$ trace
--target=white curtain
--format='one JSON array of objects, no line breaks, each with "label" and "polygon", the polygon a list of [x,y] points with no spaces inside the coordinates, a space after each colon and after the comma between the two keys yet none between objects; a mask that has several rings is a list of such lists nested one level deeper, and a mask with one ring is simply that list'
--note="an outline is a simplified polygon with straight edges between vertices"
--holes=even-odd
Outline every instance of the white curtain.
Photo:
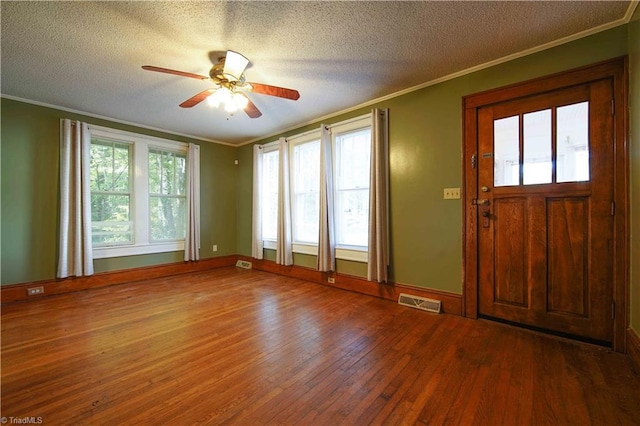
[{"label": "white curtain", "polygon": [[200,238],[200,146],[189,142],[187,157],[187,216],[184,259],[186,261],[192,261],[199,260]]},{"label": "white curtain", "polygon": [[320,213],[319,238],[317,264],[317,269],[321,271],[335,271],[335,236],[334,211],[333,159],[331,135],[331,131],[326,125],[321,125],[320,170]]},{"label": "white curtain", "polygon": [[254,145],[253,150],[253,191],[252,224],[252,257],[258,259],[263,259],[262,217],[261,215],[262,207],[262,183],[263,147],[260,145]]},{"label": "white curtain", "polygon": [[378,282],[388,282],[389,253],[388,220],[389,168],[388,157],[388,110],[372,109],[372,142],[370,175],[369,226],[368,255],[368,280]]},{"label": "white curtain", "polygon": [[289,171],[290,167],[289,160],[289,145],[285,138],[279,138],[279,174],[278,178],[279,182],[278,189],[278,213],[277,238],[276,263],[284,265],[293,265],[292,239],[292,227],[291,220]]},{"label": "white curtain", "polygon": [[64,119],[61,123],[60,164],[60,230],[58,268],[57,277],[64,278],[71,276],[87,276],[94,274],[93,261],[91,227],[91,200],[89,166],[90,162],[90,150],[91,138],[89,129],[86,123]]}]

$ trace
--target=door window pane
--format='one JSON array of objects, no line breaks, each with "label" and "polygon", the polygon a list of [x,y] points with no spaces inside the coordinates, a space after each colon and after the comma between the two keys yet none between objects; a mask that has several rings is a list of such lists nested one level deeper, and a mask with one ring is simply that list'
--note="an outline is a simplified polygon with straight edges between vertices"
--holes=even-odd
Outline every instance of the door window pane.
[{"label": "door window pane", "polygon": [[557,182],[565,182],[588,181],[590,178],[589,165],[589,141],[588,102],[583,102],[557,108]]},{"label": "door window pane", "polygon": [[494,186],[506,186],[519,185],[520,170],[519,161],[520,154],[519,141],[519,116],[513,116],[494,121]]},{"label": "door window pane", "polygon": [[523,183],[524,185],[552,183],[552,157],[551,134],[551,109],[524,114],[523,119]]}]

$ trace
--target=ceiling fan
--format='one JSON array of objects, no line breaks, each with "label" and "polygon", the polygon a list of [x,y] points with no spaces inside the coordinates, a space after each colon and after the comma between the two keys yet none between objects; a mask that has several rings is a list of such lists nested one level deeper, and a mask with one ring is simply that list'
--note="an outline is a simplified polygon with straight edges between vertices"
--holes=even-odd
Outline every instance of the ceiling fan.
[{"label": "ceiling fan", "polygon": [[251,92],[293,100],[299,99],[300,95],[297,90],[246,81],[244,72],[250,60],[235,51],[228,50],[225,57],[219,58],[218,62],[211,69],[208,76],[148,65],[141,66],[145,70],[159,72],[213,82],[215,87],[204,90],[181,103],[179,107],[190,108],[207,99],[215,107],[223,106],[227,112],[232,114],[241,108],[251,118],[258,118],[263,114],[248,97],[247,93]]}]

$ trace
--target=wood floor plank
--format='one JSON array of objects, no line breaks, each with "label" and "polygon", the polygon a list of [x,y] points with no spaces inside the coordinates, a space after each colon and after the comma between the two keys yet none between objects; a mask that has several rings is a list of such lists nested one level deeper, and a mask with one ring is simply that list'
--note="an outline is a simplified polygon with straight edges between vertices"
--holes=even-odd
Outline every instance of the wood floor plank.
[{"label": "wood floor plank", "polygon": [[471,320],[455,316],[430,314],[389,301],[264,272],[229,267],[2,305],[1,415],[8,417],[41,416],[45,424],[179,424],[295,425],[426,424],[503,425],[586,424],[640,424],[640,377],[633,371],[628,358],[605,348],[572,342],[482,320]]}]

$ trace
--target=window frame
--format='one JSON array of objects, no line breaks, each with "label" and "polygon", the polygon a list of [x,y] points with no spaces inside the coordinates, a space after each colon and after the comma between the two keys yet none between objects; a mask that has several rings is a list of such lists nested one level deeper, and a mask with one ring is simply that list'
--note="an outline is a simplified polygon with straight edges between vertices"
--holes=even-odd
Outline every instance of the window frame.
[{"label": "window frame", "polygon": [[[135,225],[132,217],[133,179],[133,144],[100,136],[94,145],[109,146],[115,151],[116,145],[120,145],[122,147],[126,146],[127,152],[127,171],[128,191],[103,191],[90,189],[91,198],[93,203],[93,198],[94,194],[107,195],[123,195],[128,197],[129,201],[128,205],[129,209],[129,220],[125,222],[114,222],[106,221],[97,223],[127,224],[131,229],[126,233],[130,234],[130,239],[116,243],[104,243],[96,245],[92,245],[93,250],[100,248],[129,245],[133,244],[134,232]],[[94,223],[93,219],[91,223],[92,238],[94,234]],[[91,150],[94,144],[92,140],[91,145]],[[91,178],[90,180],[90,188],[91,186]]]},{"label": "window frame", "polygon": [[[133,223],[133,233],[132,242],[125,244],[93,247],[93,258],[98,259],[170,252],[177,251],[183,251],[185,247],[184,239],[156,242],[151,240],[149,218],[150,207],[148,166],[150,149],[187,154],[188,150],[188,144],[181,142],[94,125],[90,125],[91,136],[108,140],[118,143],[131,145],[130,167],[134,168],[130,172],[131,179],[130,188],[131,193],[130,218]],[[190,160],[187,156],[187,165]]]},{"label": "window frame", "polygon": [[[275,250],[277,246],[277,228],[276,231],[276,239],[268,238],[264,238],[264,222],[262,222],[263,236],[263,248],[266,248]],[[268,153],[274,152],[278,152],[279,148],[279,141],[274,141],[266,144],[262,145],[263,152],[263,156]],[[279,165],[280,157],[278,153],[278,163]],[[261,221],[262,219],[262,212],[260,212]],[[264,174],[264,163],[262,169]],[[276,190],[280,190],[277,187]],[[260,203],[263,205],[265,203]]]},{"label": "window frame", "polygon": [[[334,169],[334,192],[335,205],[337,208],[338,192],[338,169],[336,160],[337,152],[337,140],[338,136],[347,133],[355,132],[360,130],[369,129],[373,132],[372,117],[370,113],[362,116],[331,126],[332,150]],[[336,258],[346,260],[361,262],[368,262],[368,244],[363,246],[340,244],[336,244]],[[370,182],[367,187],[370,196]],[[371,170],[369,165],[369,183]],[[338,231],[338,227],[336,222],[336,234]]]},{"label": "window frame", "polygon": [[[311,254],[317,255],[318,249],[318,241],[313,242],[309,241],[296,240],[296,234],[295,230],[296,224],[295,206],[296,196],[294,175],[295,177],[295,147],[304,144],[316,142],[320,143],[321,135],[320,131],[316,130],[298,135],[288,139],[289,144],[290,180],[289,184],[290,202],[292,212],[291,216],[292,232],[292,244],[294,253]],[[320,190],[320,172],[319,168],[320,164],[320,149],[317,157],[318,167],[318,185],[316,192],[319,202]],[[319,229],[317,236],[319,238]]]},{"label": "window frame", "polygon": [[[336,145],[336,135],[368,128],[373,130],[372,116],[370,113],[360,116],[327,126],[331,129],[331,139],[333,159],[335,165]],[[368,246],[336,245],[336,259],[364,263],[368,263]],[[318,129],[287,137],[289,145],[289,162],[290,170],[293,170],[293,163],[294,159],[293,150],[295,145],[321,139],[321,131]],[[293,253],[318,256],[318,243],[312,243],[293,240],[292,245]],[[263,145],[263,156],[264,153],[279,149],[278,141],[273,141]],[[263,237],[263,248],[268,249],[275,250],[277,245],[276,239],[267,239]],[[290,204],[293,210],[294,202],[294,186],[291,178],[293,175],[290,171],[290,181],[288,182],[290,191]],[[337,168],[334,166],[334,183],[337,178]],[[294,219],[292,213],[292,229]]]},{"label": "window frame", "polygon": [[150,181],[151,177],[150,173],[147,174],[147,181],[149,208],[149,213],[147,217],[149,220],[149,242],[153,244],[184,240],[184,238],[172,239],[166,239],[162,240],[153,238],[153,232],[151,229],[152,208],[151,207],[152,198],[177,199],[182,199],[184,204],[185,212],[185,219],[184,226],[186,235],[186,219],[187,197],[187,176],[188,172],[187,157],[187,152],[182,152],[175,149],[169,149],[157,146],[158,145],[148,145],[147,156],[147,164],[149,165],[151,159],[150,156],[153,153],[164,155],[169,154],[174,154],[174,171],[175,173],[176,159],[180,157],[184,158],[185,164],[184,186],[182,195],[177,191],[171,194],[153,193],[152,194]]}]

